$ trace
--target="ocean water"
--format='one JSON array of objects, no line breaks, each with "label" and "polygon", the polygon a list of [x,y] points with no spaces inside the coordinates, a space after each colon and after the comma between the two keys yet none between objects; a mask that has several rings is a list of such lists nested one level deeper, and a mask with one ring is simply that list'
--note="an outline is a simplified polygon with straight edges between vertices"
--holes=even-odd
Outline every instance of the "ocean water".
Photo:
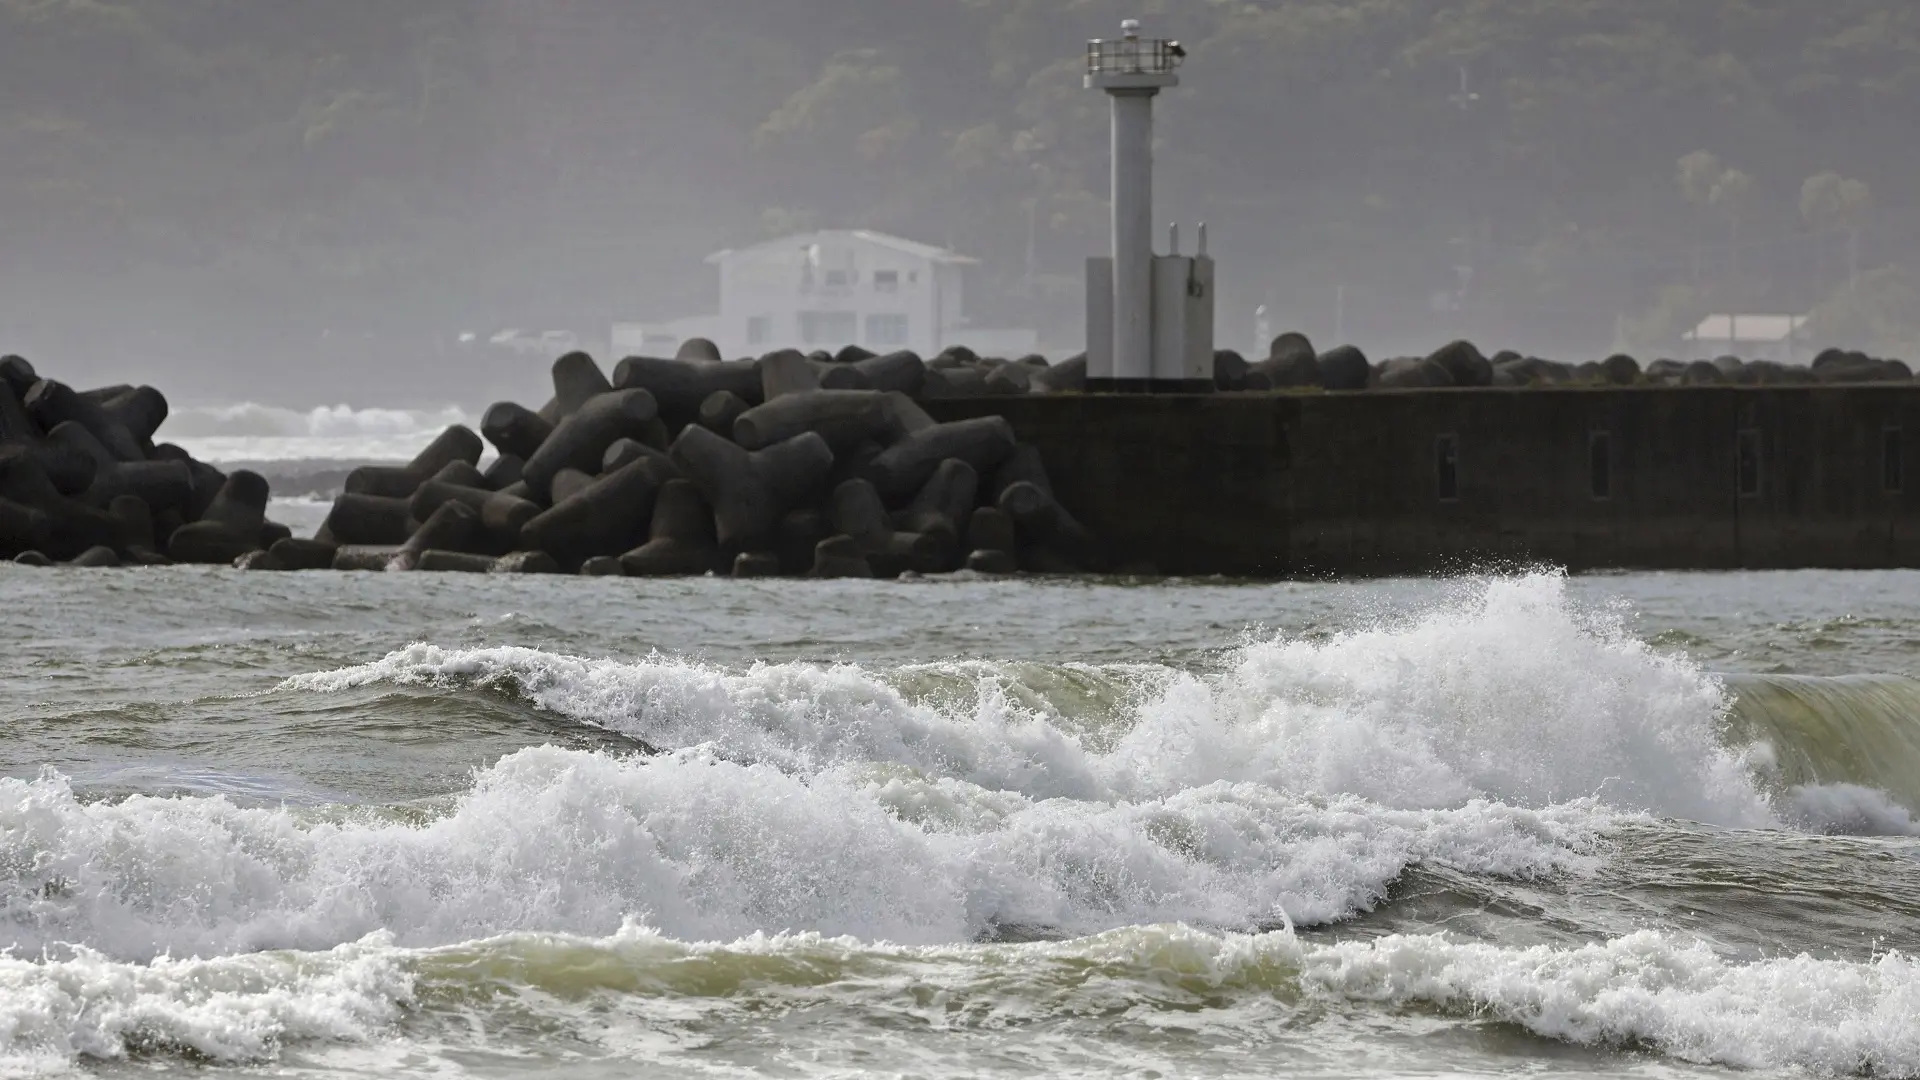
[{"label": "ocean water", "polygon": [[1596,1075],[1920,1077],[1920,574],[1557,575],[1325,584],[1048,581],[662,582],[409,575],[249,575],[197,570],[43,572],[0,567],[0,717],[0,1075],[405,1076],[1273,1076]]},{"label": "ocean water", "polygon": [[248,402],[238,404],[189,406],[172,410],[161,438],[184,448],[198,458],[218,465],[271,462],[294,472],[299,461],[325,464],[410,459],[446,428],[457,423],[477,427],[477,418],[452,405],[431,409],[352,408],[346,405],[324,406],[302,411]]}]

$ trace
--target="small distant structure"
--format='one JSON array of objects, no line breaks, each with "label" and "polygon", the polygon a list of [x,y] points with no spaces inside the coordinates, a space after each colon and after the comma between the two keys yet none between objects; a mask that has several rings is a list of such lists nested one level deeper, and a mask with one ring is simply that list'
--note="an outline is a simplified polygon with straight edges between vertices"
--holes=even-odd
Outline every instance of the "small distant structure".
[{"label": "small distant structure", "polygon": [[1110,255],[1088,259],[1086,297],[1088,388],[1096,392],[1211,392],[1214,386],[1214,263],[1208,253],[1206,224],[1199,225],[1196,255],[1181,256],[1177,223],[1169,229],[1168,253],[1156,255],[1153,242],[1154,100],[1162,91],[1180,86],[1178,72],[1188,53],[1178,41],[1145,37],[1139,20],[1124,20],[1120,39],[1094,39],[1087,44],[1084,86],[1108,94],[1111,108],[1111,210]]},{"label": "small distant structure", "polygon": [[727,357],[756,356],[781,348],[836,350],[853,344],[881,353],[907,349],[928,357],[960,344],[985,354],[1007,356],[1033,352],[1038,342],[1034,331],[973,328],[965,316],[965,270],[978,261],[951,250],[868,229],[818,231],[714,253],[705,260],[719,271],[720,313],[659,323],[620,323],[614,329],[615,352],[671,354],[680,342],[696,336],[711,339]]},{"label": "small distant structure", "polygon": [[1765,360],[1791,365],[1810,363],[1813,355],[1806,332],[1809,317],[1779,314],[1719,314],[1708,316],[1694,329],[1683,336],[1683,341],[1695,359],[1711,359],[1721,355],[1732,355],[1749,360]]}]

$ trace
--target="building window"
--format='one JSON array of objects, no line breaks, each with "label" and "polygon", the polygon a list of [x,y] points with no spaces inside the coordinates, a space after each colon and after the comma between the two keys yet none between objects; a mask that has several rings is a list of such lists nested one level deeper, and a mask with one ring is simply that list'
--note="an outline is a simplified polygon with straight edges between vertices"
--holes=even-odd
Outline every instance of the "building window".
[{"label": "building window", "polygon": [[1441,435],[1436,442],[1437,497],[1443,502],[1453,502],[1459,499],[1457,437],[1453,435]]},{"label": "building window", "polygon": [[1590,434],[1589,455],[1589,476],[1591,497],[1597,500],[1605,500],[1611,498],[1611,466],[1610,435],[1606,432],[1595,432]]},{"label": "building window", "polygon": [[844,270],[830,270],[825,273],[825,285],[829,288],[843,289],[850,285],[850,279],[849,272]]},{"label": "building window", "polygon": [[800,327],[803,343],[812,346],[842,346],[854,344],[858,330],[858,317],[853,312],[802,312],[800,316]]},{"label": "building window", "polygon": [[1738,485],[1739,495],[1744,498],[1758,497],[1761,493],[1762,466],[1760,432],[1756,430],[1743,430],[1738,433]]},{"label": "building window", "polygon": [[1887,493],[1900,493],[1904,486],[1904,462],[1902,432],[1900,428],[1887,428],[1883,433],[1883,487]]},{"label": "building window", "polygon": [[907,346],[910,326],[908,316],[900,314],[878,314],[866,316],[866,344],[871,347],[885,347],[898,348]]},{"label": "building window", "polygon": [[896,293],[899,288],[899,272],[895,270],[883,270],[874,272],[873,279],[874,291],[881,293]]},{"label": "building window", "polygon": [[763,315],[750,317],[747,323],[747,337],[749,345],[758,346],[770,344],[773,336],[773,320],[772,316]]}]

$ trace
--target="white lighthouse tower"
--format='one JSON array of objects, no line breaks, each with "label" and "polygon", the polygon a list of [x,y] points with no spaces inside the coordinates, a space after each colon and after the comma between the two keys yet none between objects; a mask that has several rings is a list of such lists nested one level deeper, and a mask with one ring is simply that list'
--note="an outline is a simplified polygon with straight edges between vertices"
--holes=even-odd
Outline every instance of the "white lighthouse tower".
[{"label": "white lighthouse tower", "polygon": [[1197,256],[1180,256],[1177,225],[1170,230],[1170,251],[1163,257],[1153,251],[1153,100],[1162,90],[1178,86],[1185,51],[1177,41],[1143,38],[1139,20],[1126,20],[1119,40],[1096,39],[1088,43],[1085,85],[1109,94],[1112,114],[1112,216],[1110,257],[1089,259],[1087,287],[1088,382],[1090,392],[1207,392],[1213,388],[1212,357],[1213,263],[1206,250],[1206,226],[1200,225]]}]

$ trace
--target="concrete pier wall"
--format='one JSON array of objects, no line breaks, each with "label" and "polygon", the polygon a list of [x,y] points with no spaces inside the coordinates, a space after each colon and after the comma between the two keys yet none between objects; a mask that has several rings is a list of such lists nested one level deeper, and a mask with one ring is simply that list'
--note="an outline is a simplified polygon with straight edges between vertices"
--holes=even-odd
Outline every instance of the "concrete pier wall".
[{"label": "concrete pier wall", "polygon": [[1117,563],[1150,563],[1165,573],[1264,576],[1432,572],[1503,562],[1545,562],[1580,569],[1864,568],[1920,566],[1920,385],[1464,389],[1351,394],[1172,396],[1058,396],[928,402],[942,421],[997,413],[1042,451],[1063,503],[1109,543]]}]

